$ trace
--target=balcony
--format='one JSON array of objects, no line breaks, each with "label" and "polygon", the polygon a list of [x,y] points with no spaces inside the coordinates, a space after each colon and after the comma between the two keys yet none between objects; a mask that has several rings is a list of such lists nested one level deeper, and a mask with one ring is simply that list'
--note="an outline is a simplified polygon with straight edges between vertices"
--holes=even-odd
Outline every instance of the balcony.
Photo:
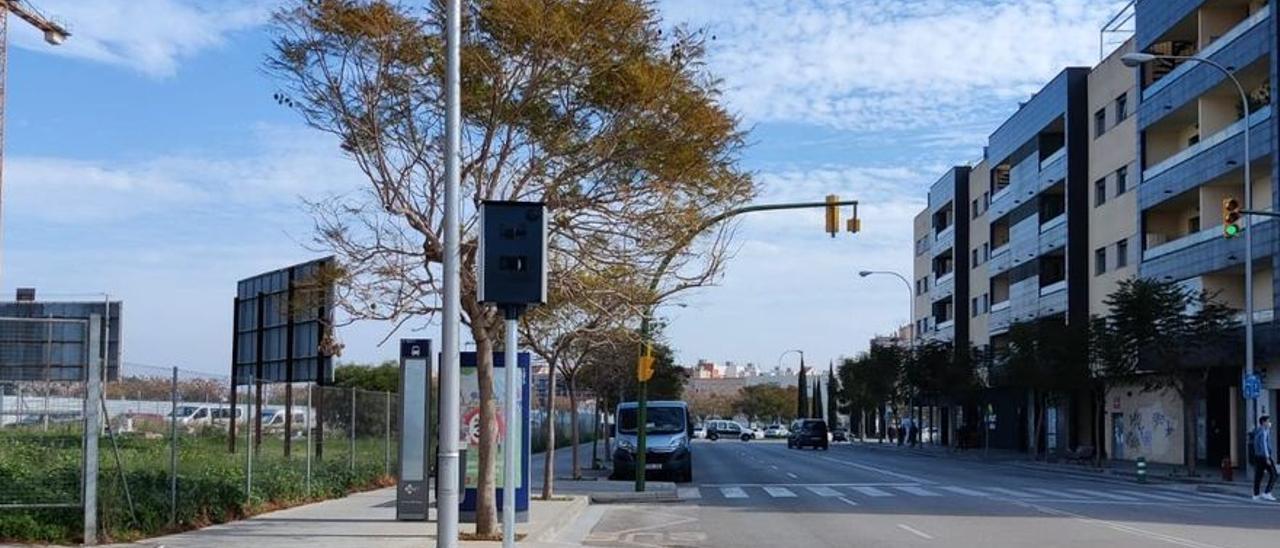
[{"label": "balcony", "polygon": [[993,304],[990,309],[992,313],[1003,311],[1009,309],[1011,305],[1011,301],[1007,299],[1006,300]]},{"label": "balcony", "polygon": [[[1255,309],[1253,313],[1253,324],[1271,323],[1274,319],[1274,309]],[[1243,323],[1246,315],[1243,310],[1234,315],[1237,322]]]},{"label": "balcony", "polygon": [[1039,229],[1042,234],[1058,226],[1065,224],[1067,218],[1065,213],[1063,213],[1041,224]]},{"label": "balcony", "polygon": [[[1144,171],[1142,175],[1144,181],[1149,180],[1185,161],[1241,133],[1244,129],[1246,120],[1242,118],[1224,129],[1207,138],[1176,153]],[[1271,118],[1272,107],[1268,105],[1257,110],[1248,117],[1250,127],[1255,126]]]},{"label": "balcony", "polygon": [[1066,291],[1067,284],[1066,280],[1062,280],[1045,286],[1040,287],[1039,292],[1040,296],[1043,297],[1062,291]]},{"label": "balcony", "polygon": [[[1174,240],[1148,247],[1142,254],[1143,262],[1159,257],[1203,243],[1223,237],[1222,226],[1216,225],[1210,228],[1201,230]],[[1272,221],[1272,217],[1262,217],[1251,220],[1251,227],[1260,227]],[[1147,234],[1148,238],[1159,235],[1153,234]]]},{"label": "balcony", "polygon": [[1063,158],[1066,153],[1066,147],[1064,146],[1039,162],[1041,172],[1045,170],[1056,161]]},{"label": "balcony", "polygon": [[[1197,53],[1194,57],[1205,59],[1209,58],[1225,48],[1241,36],[1267,19],[1270,14],[1270,6],[1266,5],[1227,32]],[[1191,71],[1198,62],[1185,61],[1164,76],[1147,86],[1142,92],[1143,101],[1147,100],[1174,81]]]}]

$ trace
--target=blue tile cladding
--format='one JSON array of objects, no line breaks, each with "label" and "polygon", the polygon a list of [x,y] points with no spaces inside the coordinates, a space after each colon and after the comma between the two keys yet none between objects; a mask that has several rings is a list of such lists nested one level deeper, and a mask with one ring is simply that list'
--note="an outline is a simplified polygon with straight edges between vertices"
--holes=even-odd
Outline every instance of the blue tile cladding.
[{"label": "blue tile cladding", "polygon": [[[1230,239],[1217,238],[1142,262],[1139,269],[1140,276],[1168,280],[1183,280],[1244,263],[1244,237]],[[1269,222],[1254,227],[1255,268],[1263,268],[1270,263],[1270,257],[1280,234],[1280,222]],[[1271,303],[1259,303],[1259,308],[1270,307]]]},{"label": "blue tile cladding", "polygon": [[1195,11],[1206,0],[1137,0],[1135,7],[1136,29],[1135,38],[1137,50],[1142,51],[1147,49],[1163,34],[1177,23]]},{"label": "blue tile cladding", "polygon": [[943,206],[954,199],[956,184],[956,169],[951,167],[946,174],[933,184],[930,188],[928,199],[930,213],[935,213],[940,210]]},{"label": "blue tile cladding", "polygon": [[[1226,77],[1222,72],[1211,66],[1200,63],[1196,63],[1200,66],[1192,67],[1185,73],[1150,97],[1142,101],[1137,110],[1139,131],[1143,130],[1177,110],[1189,102],[1194,101],[1208,90],[1222,82]],[[1273,22],[1269,20],[1256,26],[1209,58],[1227,67],[1243,68],[1267,55],[1271,48],[1272,30]],[[1275,19],[1274,12],[1270,19]]]},{"label": "blue tile cladding", "polygon": [[[1199,187],[1205,182],[1220,176],[1230,171],[1240,169],[1239,160],[1243,155],[1243,134],[1239,134],[1149,179],[1143,181],[1139,187],[1138,208],[1144,211],[1189,190]],[[1273,128],[1277,117],[1274,114],[1271,118],[1254,126],[1251,133],[1250,153],[1256,159],[1274,153]],[[1254,176],[1263,175],[1255,170]],[[1229,165],[1232,160],[1237,165]]]},{"label": "blue tile cladding", "polygon": [[988,155],[993,165],[1003,162],[1015,151],[1032,139],[1051,122],[1064,114],[1067,108],[1068,72],[1072,69],[1066,69],[1059,74],[989,136]]}]

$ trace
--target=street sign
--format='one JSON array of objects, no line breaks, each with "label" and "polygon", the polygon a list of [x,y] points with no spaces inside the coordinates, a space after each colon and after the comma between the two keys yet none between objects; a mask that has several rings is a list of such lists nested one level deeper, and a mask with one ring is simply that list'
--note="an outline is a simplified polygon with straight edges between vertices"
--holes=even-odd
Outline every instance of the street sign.
[{"label": "street sign", "polygon": [[431,339],[401,339],[400,352],[400,405],[399,468],[396,507],[396,519],[404,521],[424,521],[428,519],[429,496],[428,482],[429,461],[432,457],[430,443],[431,436],[429,422],[431,371]]},{"label": "street sign", "polygon": [[1260,397],[1262,388],[1260,378],[1255,374],[1249,374],[1244,378],[1243,389],[1246,399],[1255,400]]}]

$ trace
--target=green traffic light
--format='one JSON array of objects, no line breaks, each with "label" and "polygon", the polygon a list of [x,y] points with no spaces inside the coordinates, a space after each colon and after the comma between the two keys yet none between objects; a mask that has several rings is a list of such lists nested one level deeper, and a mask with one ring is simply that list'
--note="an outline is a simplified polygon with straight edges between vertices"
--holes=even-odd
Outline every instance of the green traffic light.
[{"label": "green traffic light", "polygon": [[1233,224],[1229,224],[1224,227],[1224,233],[1226,237],[1233,237],[1237,236],[1240,232],[1240,227]]}]

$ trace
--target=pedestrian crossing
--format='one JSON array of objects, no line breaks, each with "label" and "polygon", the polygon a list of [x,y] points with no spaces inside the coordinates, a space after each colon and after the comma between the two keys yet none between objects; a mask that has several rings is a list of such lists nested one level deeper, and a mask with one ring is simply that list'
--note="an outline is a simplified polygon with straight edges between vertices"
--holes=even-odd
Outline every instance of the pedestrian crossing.
[{"label": "pedestrian crossing", "polygon": [[681,500],[695,500],[804,499],[809,498],[834,499],[853,506],[870,501],[887,501],[894,498],[981,498],[1033,502],[1056,502],[1082,504],[1188,505],[1192,506],[1238,504],[1245,504],[1249,501],[1240,497],[1207,493],[1180,492],[1164,489],[1147,489],[1071,488],[969,486],[903,483],[883,484],[724,484],[682,487],[677,491]]}]

